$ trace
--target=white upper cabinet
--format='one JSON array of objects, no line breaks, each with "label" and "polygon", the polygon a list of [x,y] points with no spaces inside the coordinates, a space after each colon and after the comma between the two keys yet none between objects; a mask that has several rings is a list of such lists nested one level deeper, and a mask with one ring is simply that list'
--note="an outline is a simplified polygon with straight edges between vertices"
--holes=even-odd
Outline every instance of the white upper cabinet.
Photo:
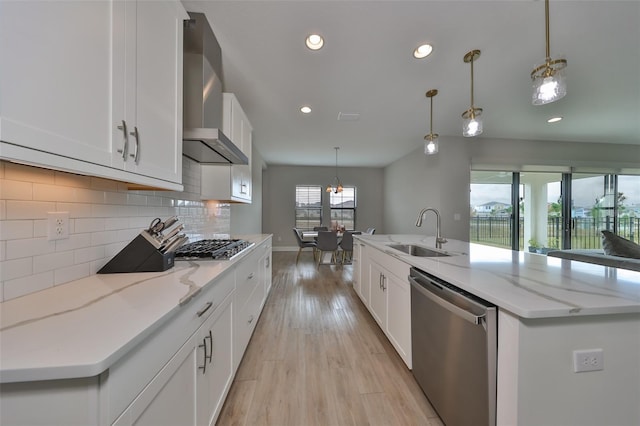
[{"label": "white upper cabinet", "polygon": [[223,118],[222,131],[249,159],[249,165],[202,165],[202,187],[201,194],[203,199],[229,201],[245,203],[252,203],[252,173],[251,169],[252,155],[252,126],[234,94],[230,93],[223,93]]},{"label": "white upper cabinet", "polygon": [[0,116],[0,158],[83,174],[99,176],[149,186],[181,190],[182,74],[182,21],[188,17],[179,1],[114,1],[100,0],[87,2],[71,1],[41,2],[0,2],[0,52],[2,59],[0,82],[2,101]]}]

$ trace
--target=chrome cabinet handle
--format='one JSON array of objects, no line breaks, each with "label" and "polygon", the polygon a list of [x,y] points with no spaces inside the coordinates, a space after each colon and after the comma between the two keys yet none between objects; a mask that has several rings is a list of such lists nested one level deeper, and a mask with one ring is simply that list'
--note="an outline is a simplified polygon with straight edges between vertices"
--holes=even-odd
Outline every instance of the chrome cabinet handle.
[{"label": "chrome cabinet handle", "polygon": [[382,290],[385,291],[386,291],[387,288],[386,284],[386,280],[387,280],[386,276],[383,275],[382,284]]},{"label": "chrome cabinet handle", "polygon": [[383,278],[382,279],[383,276],[381,272],[379,275],[379,288],[382,289],[382,280]]},{"label": "chrome cabinet handle", "polygon": [[254,273],[250,273],[248,277],[246,278],[249,280],[253,279],[254,275]]},{"label": "chrome cabinet handle", "polygon": [[122,154],[122,157],[125,162],[128,149],[128,137],[126,123],[123,119],[122,124],[116,127],[123,132],[123,146],[122,148],[117,150],[118,153]]},{"label": "chrome cabinet handle", "polygon": [[[209,332],[209,336],[208,336],[210,344],[210,348],[209,355],[208,359],[210,364],[212,363],[213,345],[213,340],[212,331],[210,328]],[[205,355],[205,362],[206,360],[206,353]],[[206,337],[205,338],[206,340]]]},{"label": "chrome cabinet handle", "polygon": [[130,132],[130,136],[134,136],[135,140],[135,146],[134,153],[129,155],[134,159],[134,161],[137,165],[139,161],[139,133],[136,125],[134,128],[134,132]]},{"label": "chrome cabinet handle", "polygon": [[249,317],[248,324],[251,324],[253,322],[254,318],[254,316],[252,315]]},{"label": "chrome cabinet handle", "polygon": [[203,338],[203,342],[199,347],[204,349],[204,354],[203,365],[198,367],[203,372],[201,373],[206,374],[206,371],[207,359],[211,360],[211,354],[207,355],[207,349],[206,340],[211,337],[211,333],[210,335]]},{"label": "chrome cabinet handle", "polygon": [[203,308],[198,311],[197,312],[197,316],[200,317],[211,308],[212,304],[213,306],[212,302],[207,302],[207,303]]}]

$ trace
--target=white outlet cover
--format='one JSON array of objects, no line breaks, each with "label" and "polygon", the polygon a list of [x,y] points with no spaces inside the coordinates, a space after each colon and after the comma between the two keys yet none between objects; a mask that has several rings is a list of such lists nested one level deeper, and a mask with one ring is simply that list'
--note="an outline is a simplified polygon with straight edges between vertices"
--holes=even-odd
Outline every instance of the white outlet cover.
[{"label": "white outlet cover", "polygon": [[47,225],[47,232],[48,240],[51,241],[65,239],[69,238],[69,212],[48,212],[47,215],[48,222]]},{"label": "white outlet cover", "polygon": [[579,373],[577,372],[599,371],[604,369],[604,354],[602,349],[589,349],[587,350],[577,350],[573,351],[573,356],[574,372]]}]

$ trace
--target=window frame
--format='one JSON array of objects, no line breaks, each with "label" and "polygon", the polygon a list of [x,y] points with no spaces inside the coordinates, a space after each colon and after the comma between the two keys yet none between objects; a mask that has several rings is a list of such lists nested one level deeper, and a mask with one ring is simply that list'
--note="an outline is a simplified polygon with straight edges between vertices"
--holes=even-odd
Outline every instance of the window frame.
[{"label": "window frame", "polygon": [[[294,216],[294,227],[303,230],[311,230],[316,226],[321,226],[323,219],[323,202],[322,198],[323,187],[320,185],[312,185],[296,184],[295,189]],[[298,204],[302,201],[299,197],[300,190],[306,188],[307,195],[306,200],[309,203],[312,197],[308,195],[313,191],[315,197],[315,192],[317,191],[318,206],[314,207],[309,207],[310,203],[303,206]],[[311,211],[318,211],[318,223],[312,223],[309,213]],[[299,212],[301,212],[306,210],[306,226],[300,226],[299,220],[301,221],[305,221],[305,219],[299,219]]]},{"label": "window frame", "polygon": [[[353,223],[353,228],[345,227],[345,230],[353,231],[356,229],[357,219],[357,187],[352,185],[347,186],[345,185],[342,192],[338,193],[333,192],[329,193],[329,200],[330,218],[333,223],[333,214],[334,210],[340,213],[340,217],[343,217],[341,212],[348,211],[352,211]],[[353,189],[353,207],[333,207],[332,200],[335,197],[339,197],[342,199],[346,190],[351,190],[349,189]],[[338,221],[341,226],[344,222]]]}]

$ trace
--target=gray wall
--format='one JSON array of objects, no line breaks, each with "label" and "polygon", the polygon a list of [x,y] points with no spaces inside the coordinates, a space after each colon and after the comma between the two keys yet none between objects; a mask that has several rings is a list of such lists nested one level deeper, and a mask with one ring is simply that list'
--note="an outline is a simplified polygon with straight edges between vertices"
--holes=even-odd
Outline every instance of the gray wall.
[{"label": "gray wall", "polygon": [[425,207],[432,207],[438,209],[441,215],[442,227],[442,236],[451,238],[468,241],[470,160],[467,141],[463,138],[440,138],[439,154],[431,156],[424,155],[422,146],[384,169],[384,228],[386,233],[436,235],[436,218],[432,212],[426,213],[421,229],[415,226],[418,213]]},{"label": "gray wall", "polygon": [[415,222],[419,211],[424,207],[430,206],[438,209],[442,216],[442,236],[469,241],[469,189],[470,169],[476,169],[545,171],[545,166],[565,171],[576,170],[594,170],[633,174],[640,174],[640,145],[600,144],[568,142],[492,140],[459,137],[455,138],[441,138],[439,152],[436,156],[425,156],[420,148],[388,166],[384,170],[384,216],[383,229],[390,234],[416,234],[435,235],[435,216],[428,212],[421,228],[415,228]]},{"label": "gray wall", "polygon": [[[274,234],[273,243],[274,247],[297,247],[292,231],[295,221],[295,185],[319,185],[323,187],[332,182],[335,172],[335,167],[269,166],[264,175],[263,210],[263,232]],[[370,227],[375,227],[378,233],[383,232],[382,209],[384,197],[383,190],[383,168],[361,168],[339,167],[338,174],[344,186],[356,186],[357,192],[356,228],[360,231]],[[323,191],[323,197],[327,197],[323,214],[324,223],[329,224],[328,194]]]},{"label": "gray wall", "polygon": [[263,158],[259,151],[253,146],[251,159],[252,167],[252,204],[232,203],[230,209],[230,214],[231,218],[230,229],[231,235],[254,234],[258,234],[263,233],[262,211],[263,197],[263,172],[265,165]]}]

